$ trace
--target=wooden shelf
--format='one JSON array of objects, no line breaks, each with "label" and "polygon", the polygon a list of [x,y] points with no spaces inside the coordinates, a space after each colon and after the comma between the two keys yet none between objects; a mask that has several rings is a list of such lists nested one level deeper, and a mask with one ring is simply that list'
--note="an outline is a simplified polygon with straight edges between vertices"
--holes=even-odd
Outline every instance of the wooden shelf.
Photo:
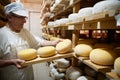
[{"label": "wooden shelf", "polygon": [[79,18],[81,19],[78,18],[78,22],[70,22],[66,24],[69,25],[75,25],[74,29],[76,30],[85,29],[93,30],[94,29],[120,29],[120,27],[116,26],[116,23],[115,16],[108,16],[108,14],[106,13],[98,13],[100,14],[96,14],[82,18],[83,19]]},{"label": "wooden shelf", "polygon": [[30,65],[43,62],[49,62],[56,59],[64,58],[73,57],[73,52],[69,53],[63,54],[57,54],[53,56],[46,58],[42,58],[38,56],[37,58],[29,61],[27,61],[24,63],[20,65],[25,66]]},{"label": "wooden shelf", "polygon": [[92,63],[90,60],[83,60],[83,64],[84,63],[96,71],[99,71],[103,73],[110,72],[112,67],[113,66],[103,66]]},{"label": "wooden shelf", "polygon": [[108,72],[107,71],[106,76],[115,80],[120,80],[120,76],[116,75],[118,74],[114,72]]}]

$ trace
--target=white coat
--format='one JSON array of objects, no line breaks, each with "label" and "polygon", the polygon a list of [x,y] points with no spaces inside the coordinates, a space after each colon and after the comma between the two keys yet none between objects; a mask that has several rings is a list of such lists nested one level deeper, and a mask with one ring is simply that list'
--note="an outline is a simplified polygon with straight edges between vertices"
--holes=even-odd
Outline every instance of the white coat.
[{"label": "white coat", "polygon": [[[40,42],[39,44],[35,39],[26,29],[22,29],[20,33],[16,33],[12,31],[7,27],[6,26],[0,29],[0,59],[8,59],[17,58],[17,52],[24,49],[31,48],[38,48],[40,46]],[[0,69],[0,80],[34,80],[33,73],[33,71],[32,66],[29,66],[23,69],[17,69],[16,66],[12,65],[7,67],[1,68]]]}]

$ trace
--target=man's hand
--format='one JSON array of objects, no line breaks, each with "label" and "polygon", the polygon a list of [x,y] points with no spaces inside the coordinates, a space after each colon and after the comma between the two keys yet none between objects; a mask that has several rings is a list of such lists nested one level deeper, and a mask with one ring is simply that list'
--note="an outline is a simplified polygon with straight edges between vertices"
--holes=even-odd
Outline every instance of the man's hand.
[{"label": "man's hand", "polygon": [[21,66],[21,63],[24,63],[26,61],[19,59],[12,59],[10,60],[12,64],[16,66],[16,67],[20,69],[24,67]]}]

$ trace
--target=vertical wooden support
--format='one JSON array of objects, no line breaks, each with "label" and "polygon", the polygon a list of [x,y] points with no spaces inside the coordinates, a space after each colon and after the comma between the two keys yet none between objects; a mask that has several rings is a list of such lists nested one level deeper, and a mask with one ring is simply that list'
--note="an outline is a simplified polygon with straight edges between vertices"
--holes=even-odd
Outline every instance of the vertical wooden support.
[{"label": "vertical wooden support", "polygon": [[[72,47],[75,47],[79,39],[79,37],[80,31],[78,30],[74,30],[72,34],[72,40],[73,44],[72,42]],[[75,6],[74,4],[73,11],[73,13],[77,13],[78,12],[80,8],[80,4],[78,2]],[[72,60],[71,66],[72,64],[72,66],[76,66],[78,64],[78,60],[77,59],[73,57]]]},{"label": "vertical wooden support", "polygon": [[[79,39],[79,37],[80,31],[78,30],[74,30],[72,36],[72,43],[73,41],[72,45],[73,43],[72,47],[76,47],[75,46],[77,43]],[[73,11],[73,13],[77,13],[78,12],[80,8],[80,4],[78,2],[75,6],[74,4]],[[76,26],[78,25],[73,25]]]},{"label": "vertical wooden support", "polygon": [[74,30],[72,36],[72,47],[74,48],[79,40],[79,36],[80,32],[79,30]]}]

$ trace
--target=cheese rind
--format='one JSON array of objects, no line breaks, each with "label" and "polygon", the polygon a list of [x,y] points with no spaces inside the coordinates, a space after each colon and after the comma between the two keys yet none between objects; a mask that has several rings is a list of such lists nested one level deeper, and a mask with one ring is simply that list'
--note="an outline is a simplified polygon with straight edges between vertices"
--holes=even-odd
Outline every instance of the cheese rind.
[{"label": "cheese rind", "polygon": [[56,46],[56,48],[57,52],[63,54],[68,52],[72,50],[72,44],[71,40],[67,39],[63,40],[63,41],[58,43]]},{"label": "cheese rind", "polygon": [[33,59],[37,57],[37,51],[34,49],[24,49],[26,50],[22,50],[18,52],[18,57],[21,59],[25,60],[29,60]]},{"label": "cheese rind", "polygon": [[55,55],[55,47],[51,46],[46,46],[44,47],[40,47],[37,51],[37,52],[40,57],[49,57]]},{"label": "cheese rind", "polygon": [[90,60],[94,63],[98,64],[99,65],[113,65],[114,64],[114,60],[117,58],[117,54],[110,50],[106,49],[93,49],[90,53]]},{"label": "cheese rind", "polygon": [[85,57],[89,56],[90,52],[91,50],[92,52],[92,47],[90,45],[84,44],[80,44],[76,46],[75,45],[74,51],[77,56],[81,56]]},{"label": "cheese rind", "polygon": [[114,65],[114,69],[119,76],[120,76],[120,57],[116,58],[118,59],[115,59]]}]

